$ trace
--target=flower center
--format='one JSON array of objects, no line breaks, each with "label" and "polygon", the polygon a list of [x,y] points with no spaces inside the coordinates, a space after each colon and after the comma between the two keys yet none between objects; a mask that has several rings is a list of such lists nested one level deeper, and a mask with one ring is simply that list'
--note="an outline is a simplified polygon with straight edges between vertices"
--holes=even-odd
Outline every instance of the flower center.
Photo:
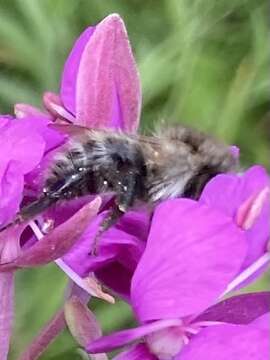
[{"label": "flower center", "polygon": [[204,327],[222,325],[222,322],[212,321],[201,321],[188,324],[184,324],[179,326],[174,326],[163,329],[152,333],[146,336],[146,342],[151,353],[155,355],[159,360],[171,360],[178,354],[179,354],[184,346],[188,345],[189,341],[192,336],[196,336]]},{"label": "flower center", "polygon": [[151,334],[147,335],[146,342],[151,353],[155,355],[158,359],[163,360],[170,360],[181,351],[182,348],[185,344],[188,339],[184,333],[184,328],[180,326],[174,326],[157,331]]}]

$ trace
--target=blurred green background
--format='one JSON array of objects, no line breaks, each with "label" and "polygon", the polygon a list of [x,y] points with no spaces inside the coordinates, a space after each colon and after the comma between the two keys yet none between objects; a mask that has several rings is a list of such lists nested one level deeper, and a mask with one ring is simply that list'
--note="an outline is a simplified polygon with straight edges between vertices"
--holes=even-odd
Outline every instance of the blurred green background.
[{"label": "blurred green background", "polygon": [[[269,167],[270,127],[269,102],[270,80],[269,76],[270,56],[268,0],[128,0],[0,0],[0,112],[13,112],[13,103],[26,102],[40,106],[42,93],[46,90],[57,91],[63,63],[75,39],[85,27],[96,23],[112,12],[118,12],[125,21],[140,71],[143,89],[142,129],[149,130],[156,121],[181,121],[215,134],[226,141],[240,146],[243,166],[256,162]],[[53,264],[42,269],[22,271],[17,274],[16,289],[16,323],[10,359],[15,359],[36,334],[38,330],[61,304],[66,281],[65,277]],[[128,308],[119,302],[114,307],[95,300],[93,304],[105,331],[126,326],[130,321]],[[40,359],[46,360],[59,359],[80,359],[81,355],[76,350],[76,345],[66,331],[56,341]],[[265,279],[255,286],[259,288],[267,283]]]}]

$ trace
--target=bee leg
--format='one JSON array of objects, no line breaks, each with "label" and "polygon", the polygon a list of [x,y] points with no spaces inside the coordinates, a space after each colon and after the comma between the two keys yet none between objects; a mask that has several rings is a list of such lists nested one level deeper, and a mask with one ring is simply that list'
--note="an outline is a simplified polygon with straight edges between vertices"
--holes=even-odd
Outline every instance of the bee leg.
[{"label": "bee leg", "polygon": [[36,216],[44,211],[49,208],[52,204],[56,202],[56,199],[43,195],[40,198],[23,207],[20,211],[16,216],[14,220],[6,225],[0,229],[1,232],[15,225],[19,225],[32,219]]},{"label": "bee leg", "polygon": [[92,250],[90,254],[93,255],[98,255],[98,246],[99,240],[102,234],[112,226],[115,225],[121,216],[126,213],[127,210],[133,206],[136,195],[138,192],[139,177],[135,175],[131,170],[126,176],[122,176],[122,180],[117,181],[118,187],[118,192],[115,200],[115,204],[112,207],[107,217],[103,221],[100,226],[99,230],[94,240]]},{"label": "bee leg", "polygon": [[6,225],[2,227],[1,226],[0,232],[4,231],[8,229],[13,226],[22,224],[25,221],[23,217],[19,214],[18,214],[12,222],[10,222]]},{"label": "bee leg", "polygon": [[96,256],[98,255],[99,247],[99,241],[104,232],[108,230],[109,228],[115,224],[116,224],[119,219],[124,213],[124,212],[120,210],[119,206],[115,204],[110,210],[107,217],[103,220],[95,237],[94,240],[91,251],[90,251],[89,255],[93,255]]}]

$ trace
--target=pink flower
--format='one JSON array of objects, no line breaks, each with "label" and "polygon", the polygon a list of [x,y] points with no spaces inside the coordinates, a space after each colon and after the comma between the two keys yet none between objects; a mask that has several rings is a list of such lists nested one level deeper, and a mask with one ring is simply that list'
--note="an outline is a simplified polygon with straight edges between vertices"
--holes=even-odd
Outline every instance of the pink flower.
[{"label": "pink flower", "polygon": [[[90,197],[71,202],[45,212],[35,221],[8,229],[0,234],[2,241],[0,270],[2,278],[0,282],[4,295],[1,310],[8,326],[0,343],[6,357],[8,349],[12,311],[12,271],[21,268],[41,265],[54,261],[64,270],[73,282],[69,298],[76,292],[80,300],[89,301],[89,294],[111,300],[110,296],[104,293],[93,278],[91,273],[133,305],[135,313],[142,325],[138,328],[112,337],[124,342],[122,335],[127,334],[128,341],[148,334],[147,344],[135,348],[134,356],[146,351],[149,357],[159,356],[154,348],[164,339],[171,344],[177,334],[179,349],[169,351],[175,355],[187,351],[184,346],[187,341],[186,329],[211,333],[210,329],[201,329],[197,316],[204,316],[208,309],[226,293],[243,284],[263,269],[269,261],[267,246],[269,231],[269,178],[262,167],[254,167],[242,175],[220,175],[208,183],[199,201],[180,199],[165,201],[154,210],[153,221],[147,211],[132,211],[122,217],[118,224],[105,233],[101,240],[99,257],[90,257],[89,251],[100,224],[110,205],[110,200]],[[45,113],[26,104],[19,104],[14,108],[18,119],[3,118],[1,131],[10,135],[3,138],[2,148],[10,157],[0,160],[0,172],[3,201],[0,216],[3,225],[9,221],[18,210],[21,202],[26,203],[36,197],[42,184],[42,173],[55,149],[65,141],[64,137],[47,126],[53,122],[68,122],[94,128],[110,127],[132,133],[138,128],[141,101],[140,82],[123,23],[119,15],[110,15],[96,26],[87,28],[75,43],[64,67],[59,95],[50,93],[44,94]],[[65,325],[61,311],[24,354],[21,359],[35,358]],[[97,351],[103,340],[98,340],[87,349]],[[26,152],[23,156],[20,135],[24,139]],[[54,229],[47,233],[46,228],[53,220]],[[28,224],[31,230],[29,235],[23,231]],[[232,331],[226,328],[223,332],[224,337]],[[78,290],[74,283],[85,291]],[[206,321],[214,321],[212,317]]]},{"label": "pink flower", "polygon": [[[64,137],[47,126],[53,121],[59,119],[90,127],[112,127],[134,132],[138,126],[141,102],[139,78],[128,40],[123,22],[118,15],[110,15],[95,27],[89,28],[78,38],[65,64],[61,83],[60,96],[48,93],[44,97],[44,102],[49,112],[45,113],[27,104],[16,104],[15,109],[17,119],[12,120],[8,117],[3,117],[0,124],[2,152],[0,161],[1,197],[0,221],[3,226],[10,221],[19,209],[20,203],[30,202],[38,193],[42,184],[42,172],[46,167],[52,152],[65,141]],[[0,287],[3,293],[1,308],[0,327],[3,331],[0,344],[0,352],[4,359],[7,355],[12,316],[13,278],[11,271],[19,267],[40,265],[55,260],[64,271],[85,290],[98,296],[105,296],[90,277],[83,278],[75,272],[59,258],[65,254],[82,234],[98,211],[101,203],[98,197],[94,202],[89,202],[90,198],[71,206],[64,217],[53,219],[57,225],[49,234],[42,233],[41,227],[46,225],[46,213],[38,219],[38,226],[34,221],[30,222],[31,234],[27,235],[23,231],[27,224],[5,230],[0,235],[2,240],[1,253],[1,270],[7,273],[1,273]],[[40,353],[41,349],[35,347],[34,354]],[[17,251],[10,251],[14,246]],[[49,335],[42,332],[42,337]],[[51,327],[47,326],[49,332]]]},{"label": "pink flower", "polygon": [[[22,120],[27,121],[31,119],[37,124],[44,123],[48,124],[52,121],[60,118],[90,127],[110,127],[119,128],[128,131],[135,131],[138,125],[141,102],[140,83],[135,63],[132,54],[123,22],[118,15],[110,15],[95,27],[87,28],[77,40],[67,59],[62,76],[60,96],[46,93],[45,98],[45,104],[49,110],[50,114],[43,114],[37,109],[26,104],[18,104],[15,108],[16,115]],[[37,243],[37,239],[43,237],[42,229],[30,223],[36,237],[25,241],[25,251],[12,263],[2,266],[1,270],[44,264],[58,258],[65,254],[55,251],[50,256],[46,255],[48,235],[44,237],[41,244]],[[71,216],[76,216],[77,211],[91,199],[89,198],[74,201],[55,210],[51,210],[40,217],[39,225],[45,224],[48,217],[53,220],[55,228],[50,234],[51,236],[62,223],[68,221]],[[40,166],[30,173],[27,178],[27,183],[36,195],[40,188],[41,180],[40,174],[48,164],[48,160],[57,144],[48,148]],[[69,276],[84,288],[82,277],[87,277],[96,267],[89,267],[89,271],[81,271],[72,265],[68,259],[75,257],[71,254],[67,258],[57,262]],[[118,254],[111,246],[110,251],[98,258],[99,264],[105,264]],[[137,245],[132,231],[127,240],[123,240],[127,251]],[[90,243],[88,249],[83,245],[85,267],[89,262],[94,263],[97,259],[90,259],[89,255]],[[101,218],[105,215],[104,210],[90,227],[90,232],[97,229]],[[88,228],[81,240],[80,245],[90,235]],[[149,216],[145,215],[143,220],[147,231]],[[110,270],[119,272],[118,264]],[[140,255],[142,252],[142,245],[138,244]],[[115,237],[111,237],[110,243],[114,242]],[[130,233],[130,227],[123,234]],[[67,253],[71,246],[65,248]],[[55,132],[47,128],[47,131]]]},{"label": "pink flower", "polygon": [[[268,349],[266,345],[267,333],[265,329],[268,319],[265,313],[269,312],[269,293],[260,297],[257,305],[255,296],[251,307],[248,298],[240,302],[232,301],[230,305],[223,303],[214,306],[222,297],[229,284],[239,272],[248,248],[247,234],[233,222],[231,218],[215,209],[191,200],[179,199],[164,202],[156,208],[145,250],[134,273],[131,284],[131,306],[140,324],[137,328],[126,330],[103,337],[88,344],[86,348],[89,353],[107,352],[144,337],[145,341],[144,346],[140,345],[119,356],[120,359],[129,359],[140,353],[141,359],[204,359],[208,351],[208,356],[217,357],[218,350],[228,357],[236,360],[245,347],[242,339],[246,336],[249,340],[254,335],[256,346],[263,348],[261,359],[265,359]],[[250,360],[255,348],[251,347],[241,358]],[[233,347],[223,347],[222,340],[229,341],[230,337],[234,337]],[[253,321],[264,314],[263,325],[254,326]]]},{"label": "pink flower", "polygon": [[[270,218],[270,200],[269,196],[270,184],[270,179],[268,173],[262,166],[257,165],[250,168],[242,174],[222,174],[215,177],[206,185],[200,198],[200,202],[212,206],[233,219],[237,225],[244,229],[247,239],[248,247],[246,255],[239,271],[239,276],[233,287],[236,288],[245,285],[253,280],[261,274],[270,260],[270,255],[267,248],[269,240]],[[252,271],[248,270],[253,267]]]},{"label": "pink flower", "polygon": [[136,132],[139,122],[141,99],[141,91],[139,78],[123,21],[118,15],[110,15],[96,26],[87,28],[76,41],[65,64],[61,82],[60,95],[58,96],[47,92],[44,97],[44,104],[53,116],[63,118],[76,124],[94,128],[111,127],[129,132]]},{"label": "pink flower", "polygon": [[[68,325],[73,336],[82,347],[92,349],[109,350],[135,340],[135,345],[113,358],[118,360],[143,359],[147,360],[192,359],[227,359],[238,360],[239,358],[247,360],[256,359],[268,359],[269,355],[268,339],[270,314],[270,292],[261,292],[240,295],[226,299],[211,307],[197,317],[179,321],[171,319],[152,322],[138,328],[122,331],[106,337],[101,337],[101,331],[94,316],[88,308],[75,299],[69,302],[65,312]],[[105,353],[91,354],[91,358],[108,360]],[[144,337],[138,345],[136,341],[140,337]]]}]

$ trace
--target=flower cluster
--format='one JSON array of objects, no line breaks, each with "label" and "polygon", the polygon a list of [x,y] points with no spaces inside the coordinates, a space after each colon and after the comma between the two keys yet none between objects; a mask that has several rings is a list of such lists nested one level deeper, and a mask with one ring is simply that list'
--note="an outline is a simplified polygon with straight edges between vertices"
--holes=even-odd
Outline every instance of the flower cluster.
[{"label": "flower cluster", "polygon": [[[151,214],[149,209],[133,210],[124,215],[117,224],[104,233],[100,241],[100,250],[97,256],[88,255],[100,225],[109,210],[110,198],[90,196],[64,203],[39,215],[35,220],[8,228],[0,233],[0,359],[7,359],[13,314],[14,272],[22,268],[39,266],[54,261],[71,278],[63,309],[59,311],[21,356],[21,360],[32,360],[37,358],[60,331],[67,325],[77,341],[93,358],[108,359],[105,353],[129,344],[128,348],[118,354],[115,359],[183,360],[200,359],[264,360],[269,359],[270,291],[227,297],[232,291],[240,289],[258,277],[267,267],[270,261],[269,242],[270,216],[270,179],[264,167],[257,165],[240,174],[222,174],[215,177],[206,185],[199,199],[171,199],[160,203]],[[55,152],[66,140],[66,136],[53,129],[50,124],[67,122],[93,128],[109,127],[132,133],[138,129],[141,103],[140,81],[123,22],[118,15],[110,15],[96,26],[87,28],[76,41],[64,66],[59,94],[45,93],[43,99],[45,112],[26,104],[16,104],[14,116],[0,116],[0,141],[2,148],[0,159],[0,225],[4,226],[13,219],[20,207],[36,198],[41,190],[43,174]],[[86,305],[92,295],[113,302],[113,297],[102,290],[102,284],[131,305],[138,327],[103,336],[95,318]]]}]

